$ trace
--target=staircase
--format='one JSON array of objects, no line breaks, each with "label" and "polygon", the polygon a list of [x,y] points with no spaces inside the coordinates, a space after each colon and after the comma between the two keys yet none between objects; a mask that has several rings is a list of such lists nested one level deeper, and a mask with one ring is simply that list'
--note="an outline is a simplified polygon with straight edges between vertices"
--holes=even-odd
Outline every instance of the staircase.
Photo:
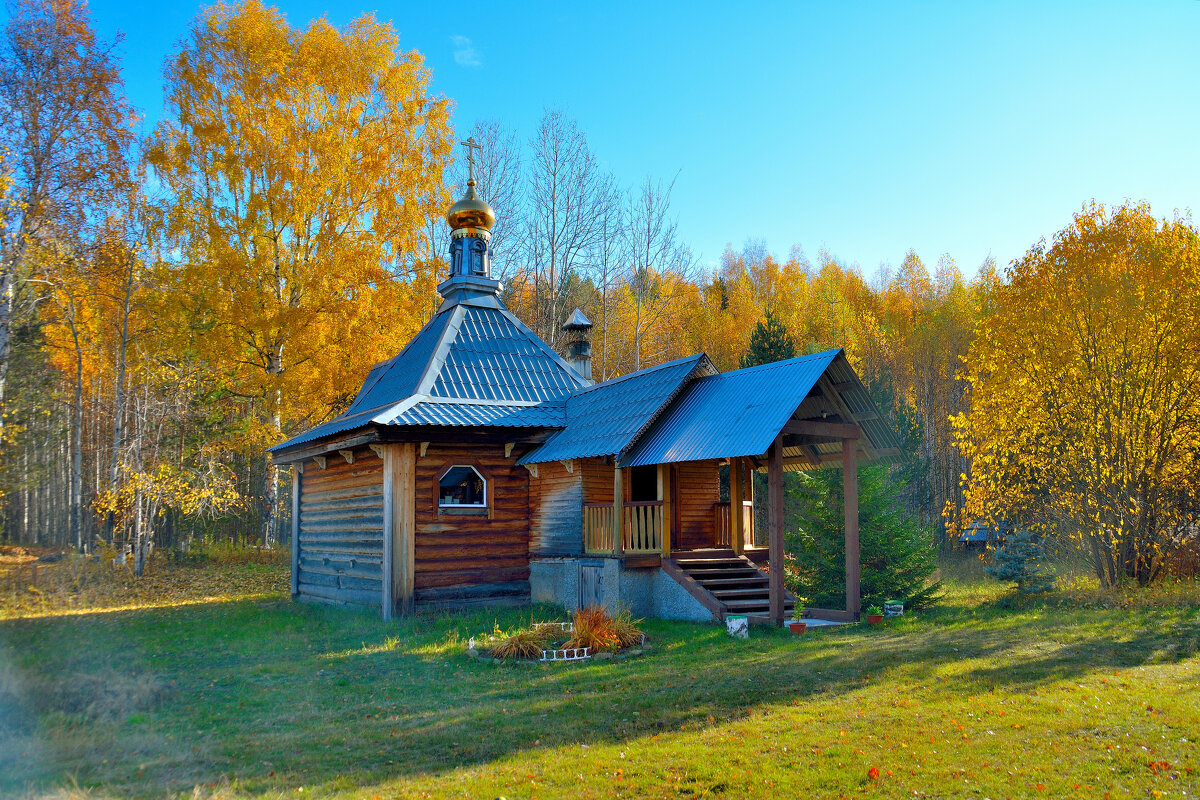
[{"label": "staircase", "polygon": [[[770,619],[769,590],[769,577],[747,558],[738,555],[728,548],[672,552],[671,562],[663,561],[664,570],[670,574],[719,618],[733,614]],[[795,604],[794,596],[785,589],[784,602],[785,615],[790,616]]]}]

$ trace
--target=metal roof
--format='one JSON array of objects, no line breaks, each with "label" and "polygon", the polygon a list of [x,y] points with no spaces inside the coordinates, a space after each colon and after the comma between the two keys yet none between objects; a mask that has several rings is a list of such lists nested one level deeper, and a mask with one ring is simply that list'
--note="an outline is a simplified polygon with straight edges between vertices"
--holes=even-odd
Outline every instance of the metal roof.
[{"label": "metal roof", "polygon": [[422,385],[434,397],[480,400],[535,402],[560,398],[589,384],[551,348],[506,309],[461,305],[455,308],[456,318],[450,322],[451,330],[434,356],[440,363],[431,363],[429,377]]},{"label": "metal roof", "polygon": [[523,457],[518,463],[537,463],[594,456],[619,454],[635,440],[694,374],[715,372],[706,355],[701,354],[649,368],[601,383],[573,394],[566,400],[566,427],[554,435],[538,449]]},{"label": "metal roof", "polygon": [[577,328],[589,328],[593,327],[593,323],[583,313],[580,308],[576,307],[568,319],[563,326],[564,329]]},{"label": "metal roof", "polygon": [[420,330],[398,355],[372,367],[359,392],[343,416],[355,415],[362,411],[390,405],[417,392],[422,378],[454,314],[452,309],[437,314]]},{"label": "metal roof", "polygon": [[[838,390],[852,410],[866,412],[875,408],[839,349],[695,379],[620,462],[624,467],[720,458],[761,455],[765,452],[823,375],[829,372],[832,380],[848,385]],[[862,429],[875,447],[883,449],[893,446],[894,442],[885,425],[880,425],[884,434],[878,437],[862,422]],[[845,370],[833,368],[845,364]]]},{"label": "metal roof", "polygon": [[342,415],[273,447],[274,452],[368,425],[558,427],[565,425],[563,399],[572,392],[592,385],[494,298],[448,304],[415,336],[399,355],[372,368],[353,403]]},{"label": "metal roof", "polygon": [[565,423],[565,405],[560,401],[550,401],[542,403],[524,403],[502,404],[490,402],[456,402],[428,398],[398,412],[390,418],[378,420],[381,424],[415,426],[425,425],[438,426],[475,426],[549,428],[562,427]]}]

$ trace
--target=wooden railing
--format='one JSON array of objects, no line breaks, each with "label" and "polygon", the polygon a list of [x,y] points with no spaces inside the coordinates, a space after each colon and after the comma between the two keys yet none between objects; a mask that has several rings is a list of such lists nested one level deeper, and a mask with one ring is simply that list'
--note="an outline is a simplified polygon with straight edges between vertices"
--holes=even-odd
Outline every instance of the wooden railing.
[{"label": "wooden railing", "polygon": [[[623,505],[622,551],[626,553],[660,553],[662,546],[663,516],[663,501],[643,501],[639,502],[628,502]],[[584,540],[586,553],[608,554],[613,552],[612,528],[613,505],[609,503],[589,503],[584,505]]]},{"label": "wooden railing", "polygon": [[[730,502],[714,504],[716,540],[716,547],[728,547],[732,546],[731,534],[732,530],[730,510]],[[742,513],[743,517],[743,540],[746,546],[752,546],[754,541],[753,528],[754,515],[752,501],[743,501]]]},{"label": "wooden railing", "polygon": [[584,505],[584,533],[585,553],[611,553],[613,549],[612,544],[612,523],[613,503],[589,503]]},{"label": "wooden railing", "polygon": [[624,503],[623,549],[628,552],[637,553],[659,553],[662,547],[663,505],[661,501],[645,501]]}]

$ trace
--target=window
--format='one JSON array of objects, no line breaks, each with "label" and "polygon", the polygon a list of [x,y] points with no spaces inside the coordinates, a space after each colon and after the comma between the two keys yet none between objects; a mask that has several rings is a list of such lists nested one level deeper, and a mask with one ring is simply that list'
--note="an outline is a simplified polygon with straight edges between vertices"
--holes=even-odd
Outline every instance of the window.
[{"label": "window", "polygon": [[486,481],[474,467],[462,465],[456,465],[449,468],[442,476],[439,483],[439,507],[486,507]]}]

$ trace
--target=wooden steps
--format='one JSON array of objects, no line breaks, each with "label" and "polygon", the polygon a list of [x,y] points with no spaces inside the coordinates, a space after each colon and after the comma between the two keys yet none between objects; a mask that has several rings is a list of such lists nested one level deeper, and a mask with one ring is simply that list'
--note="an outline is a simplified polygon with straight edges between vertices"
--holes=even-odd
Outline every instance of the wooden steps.
[{"label": "wooden steps", "polygon": [[[727,548],[673,552],[670,561],[664,561],[664,569],[717,616],[722,619],[729,614],[742,614],[765,621],[770,615],[769,577],[751,561]],[[790,614],[795,604],[795,598],[785,590],[784,607],[785,614]]]}]

